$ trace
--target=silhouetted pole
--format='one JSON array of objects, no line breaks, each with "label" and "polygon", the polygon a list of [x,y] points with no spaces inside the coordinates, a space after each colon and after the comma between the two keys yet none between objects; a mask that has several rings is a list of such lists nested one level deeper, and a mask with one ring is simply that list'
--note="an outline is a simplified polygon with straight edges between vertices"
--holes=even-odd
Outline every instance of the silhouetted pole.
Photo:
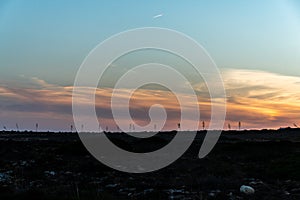
[{"label": "silhouetted pole", "polygon": [[36,133],[38,130],[38,126],[39,126],[37,122],[36,124]]},{"label": "silhouetted pole", "polygon": [[239,125],[239,130],[241,130],[241,122],[239,120],[238,127]]},{"label": "silhouetted pole", "polygon": [[231,126],[229,122],[228,125],[228,129],[231,130]]},{"label": "silhouetted pole", "polygon": [[202,123],[203,131],[205,128],[205,122],[203,120]]},{"label": "silhouetted pole", "polygon": [[70,126],[71,134],[73,131],[73,125]]}]

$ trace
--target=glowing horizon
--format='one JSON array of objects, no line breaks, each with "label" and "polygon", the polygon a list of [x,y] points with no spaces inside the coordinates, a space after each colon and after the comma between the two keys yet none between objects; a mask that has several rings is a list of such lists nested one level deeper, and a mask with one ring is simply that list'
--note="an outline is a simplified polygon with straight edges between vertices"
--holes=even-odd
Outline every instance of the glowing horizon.
[{"label": "glowing horizon", "polygon": [[[284,76],[268,72],[250,70],[224,69],[222,73],[227,94],[227,112],[226,123],[223,129],[228,129],[226,124],[230,123],[233,129],[238,129],[238,122],[241,121],[243,129],[257,129],[287,127],[299,122],[300,104],[300,77]],[[73,86],[62,86],[50,84],[35,77],[26,79],[25,77],[21,87],[11,87],[12,83],[5,85],[1,83],[0,92],[2,110],[0,116],[2,120],[1,124],[9,129],[16,129],[15,125],[17,122],[22,130],[28,129],[35,130],[34,124],[39,122],[41,130],[57,130],[68,131],[72,122],[72,110],[71,106]],[[180,110],[176,98],[172,92],[159,89],[145,89],[141,88],[135,92],[132,98],[130,106],[132,116],[136,123],[146,125],[149,121],[148,110],[152,104],[162,104],[169,114],[164,130],[176,130],[180,117]],[[113,121],[110,109],[110,98],[113,88],[98,88],[96,94],[96,98],[102,101],[96,101],[96,108],[103,131],[107,125],[111,131],[116,131],[116,125]],[[209,94],[199,92],[198,97],[201,117],[199,120],[199,130],[202,129],[201,121],[205,121],[207,127],[209,125],[210,117],[210,100],[205,96]],[[201,90],[204,83],[194,86]],[[127,89],[121,89],[123,94],[127,94]],[[83,88],[83,92],[88,90],[93,88]],[[83,101],[82,105],[90,103]],[[121,106],[118,109],[127,109]],[[125,118],[123,123],[128,124]],[[118,98],[122,98],[121,94]]]}]

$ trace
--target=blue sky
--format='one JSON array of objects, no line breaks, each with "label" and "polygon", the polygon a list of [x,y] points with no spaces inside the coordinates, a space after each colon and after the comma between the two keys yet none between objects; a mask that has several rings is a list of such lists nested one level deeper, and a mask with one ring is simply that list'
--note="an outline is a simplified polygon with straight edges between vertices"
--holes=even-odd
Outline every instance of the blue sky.
[{"label": "blue sky", "polygon": [[[112,0],[104,1],[79,1],[55,0],[49,1],[27,0],[0,0],[0,91],[6,91],[10,98],[16,94],[7,88],[15,88],[14,92],[22,87],[35,88],[37,83],[41,86],[58,87],[67,87],[72,85],[77,71],[80,65],[89,52],[102,41],[115,34],[130,29],[144,27],[160,27],[173,29],[189,35],[202,45],[209,53],[221,70],[230,69],[233,75],[232,69],[243,70],[238,72],[260,76],[262,80],[266,74],[270,77],[276,77],[280,80],[286,80],[283,76],[300,78],[300,3],[296,0],[251,0],[243,1],[237,0],[219,1],[215,0],[209,1],[192,0],[182,1],[163,1],[159,0],[143,1],[139,0],[131,1],[116,1]],[[1,103],[6,102],[8,97],[0,93]],[[285,89],[285,85],[280,86],[276,85],[276,91]],[[156,18],[152,18],[159,14],[163,16]],[[253,74],[244,70],[253,70]],[[0,115],[0,120],[5,117]]]},{"label": "blue sky", "polygon": [[[78,68],[84,58],[90,50],[100,42],[112,35],[128,29],[147,26],[154,26],[170,28],[184,33],[194,38],[207,49],[219,67],[257,69],[289,75],[300,75],[299,67],[300,63],[300,4],[295,1],[280,1],[276,0],[254,1],[111,1],[35,1],[5,0],[0,2],[0,59],[1,79],[7,76],[16,78],[20,75],[39,77],[53,83],[65,84],[71,84]],[[153,20],[153,16],[163,13],[162,17]]]}]

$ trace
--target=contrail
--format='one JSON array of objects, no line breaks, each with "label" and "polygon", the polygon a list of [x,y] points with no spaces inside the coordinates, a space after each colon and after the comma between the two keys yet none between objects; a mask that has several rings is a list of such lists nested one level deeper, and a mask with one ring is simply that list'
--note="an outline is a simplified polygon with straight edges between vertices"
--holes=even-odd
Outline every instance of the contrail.
[{"label": "contrail", "polygon": [[159,18],[163,16],[163,14],[160,14],[153,16],[153,19]]}]

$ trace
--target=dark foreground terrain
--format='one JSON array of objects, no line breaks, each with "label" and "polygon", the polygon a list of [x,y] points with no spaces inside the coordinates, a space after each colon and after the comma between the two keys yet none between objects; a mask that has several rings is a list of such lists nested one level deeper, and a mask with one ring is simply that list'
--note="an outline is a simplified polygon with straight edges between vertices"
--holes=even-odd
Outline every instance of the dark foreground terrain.
[{"label": "dark foreground terrain", "polygon": [[[275,131],[255,131],[223,132],[220,140],[211,153],[203,159],[196,158],[206,132],[199,132],[197,138],[187,152],[177,161],[164,169],[154,172],[143,174],[129,174],[116,171],[105,166],[92,157],[84,147],[75,133],[43,133],[21,132],[0,132],[0,199],[90,199],[200,199],[296,199],[300,199],[300,129],[286,129]],[[148,151],[156,149],[168,143],[176,133],[171,131],[170,133],[161,133],[150,139],[133,140],[122,134],[108,134],[112,141],[124,149],[139,151]],[[240,185],[248,185],[255,189],[255,194],[247,195],[240,192]]]}]

